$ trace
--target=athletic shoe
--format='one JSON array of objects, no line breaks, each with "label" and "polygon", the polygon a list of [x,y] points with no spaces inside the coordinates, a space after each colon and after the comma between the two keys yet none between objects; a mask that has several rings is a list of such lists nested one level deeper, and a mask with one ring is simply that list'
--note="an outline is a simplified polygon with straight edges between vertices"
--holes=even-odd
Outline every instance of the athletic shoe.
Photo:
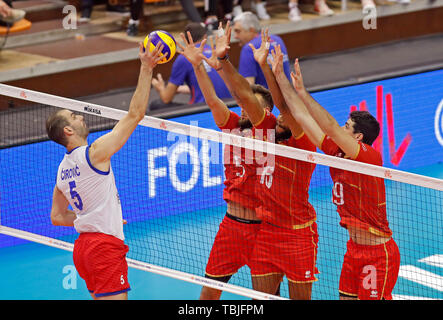
[{"label": "athletic shoe", "polygon": [[298,4],[294,3],[289,3],[289,13],[288,17],[290,21],[295,22],[301,21],[302,20],[301,13],[298,7]]},{"label": "athletic shoe", "polygon": [[243,12],[242,7],[239,5],[235,5],[233,8],[232,14],[234,18],[239,15]]},{"label": "athletic shoe", "polygon": [[217,30],[219,23],[217,18],[215,17],[208,17],[205,21],[206,29],[209,31]]},{"label": "athletic shoe", "polygon": [[321,16],[330,16],[334,15],[334,11],[329,8],[326,4],[327,3],[322,2],[321,4],[315,4],[314,7],[314,11]]},{"label": "athletic shoe", "polygon": [[11,9],[11,15],[7,17],[0,16],[0,21],[5,23],[6,24],[11,25],[18,21],[22,20],[25,17],[26,13],[24,10],[15,9]]},{"label": "athletic shoe", "polygon": [[266,2],[261,2],[256,4],[256,11],[257,15],[260,20],[269,20],[270,18],[269,14],[268,14],[265,6],[266,4]]},{"label": "athletic shoe", "polygon": [[136,37],[138,34],[138,24],[134,23],[130,23],[129,22],[128,27],[126,32],[128,36],[132,37]]}]

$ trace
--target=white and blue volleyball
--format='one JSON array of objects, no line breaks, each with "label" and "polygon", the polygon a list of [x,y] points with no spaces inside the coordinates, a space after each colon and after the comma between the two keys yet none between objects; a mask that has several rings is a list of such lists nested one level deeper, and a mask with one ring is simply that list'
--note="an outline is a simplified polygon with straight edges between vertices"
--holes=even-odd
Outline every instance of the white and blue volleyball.
[{"label": "white and blue volleyball", "polygon": [[176,42],[173,36],[169,33],[165,31],[161,30],[157,30],[150,33],[144,40],[144,47],[146,50],[148,39],[150,39],[150,44],[149,51],[153,51],[158,43],[161,42],[163,46],[162,54],[166,57],[157,63],[162,64],[169,62],[174,56],[176,52]]}]

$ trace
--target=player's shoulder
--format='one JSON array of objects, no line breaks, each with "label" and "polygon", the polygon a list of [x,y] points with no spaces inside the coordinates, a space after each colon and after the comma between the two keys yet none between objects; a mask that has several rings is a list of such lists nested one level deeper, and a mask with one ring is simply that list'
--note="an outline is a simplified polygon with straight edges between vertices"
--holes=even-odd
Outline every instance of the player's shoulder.
[{"label": "player's shoulder", "polygon": [[378,165],[382,165],[383,164],[382,157],[381,153],[372,146],[359,141],[359,147],[360,149],[356,158],[356,160],[370,164]]},{"label": "player's shoulder", "polygon": [[180,68],[184,66],[192,66],[192,65],[182,54],[178,54],[173,64],[173,67]]}]

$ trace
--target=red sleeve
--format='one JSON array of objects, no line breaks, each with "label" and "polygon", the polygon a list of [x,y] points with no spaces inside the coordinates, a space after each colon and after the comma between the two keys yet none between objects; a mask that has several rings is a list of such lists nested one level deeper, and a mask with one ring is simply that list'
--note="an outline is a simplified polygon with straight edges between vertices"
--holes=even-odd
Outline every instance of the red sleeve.
[{"label": "red sleeve", "polygon": [[329,136],[325,136],[321,144],[321,148],[320,148],[325,154],[330,155],[334,155],[338,152],[339,148],[338,146]]},{"label": "red sleeve", "polygon": [[295,139],[292,135],[291,138],[289,140],[288,145],[292,147],[294,147],[305,150],[310,151],[316,151],[316,147],[311,141],[305,133],[302,134],[302,135],[296,138]]},{"label": "red sleeve", "polygon": [[230,111],[230,115],[226,122],[223,126],[219,126],[219,127],[222,131],[224,129],[228,129],[230,130],[238,128],[238,121],[240,117],[239,115],[232,111]]},{"label": "red sleeve", "polygon": [[382,166],[382,159],[380,153],[373,148],[373,147],[368,145],[361,142],[359,142],[360,148],[360,149],[355,160],[360,162]]}]

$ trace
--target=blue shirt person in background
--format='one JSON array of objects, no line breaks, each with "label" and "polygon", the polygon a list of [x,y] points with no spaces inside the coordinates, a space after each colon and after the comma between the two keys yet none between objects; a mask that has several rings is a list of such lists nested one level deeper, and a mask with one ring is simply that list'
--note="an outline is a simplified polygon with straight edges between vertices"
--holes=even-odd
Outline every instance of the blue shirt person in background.
[{"label": "blue shirt person in background", "polygon": [[[160,100],[153,101],[150,105],[150,110],[161,109],[159,108],[181,105],[173,102],[174,94],[186,92],[183,87],[189,88],[190,98],[187,104],[196,104],[205,102],[203,95],[197,81],[192,65],[184,56],[178,55],[173,64],[169,80],[166,85],[160,73],[152,81],[153,86],[160,96]],[[232,98],[230,93],[224,82],[217,72],[204,61],[202,61],[214,86],[217,96],[222,99]],[[206,29],[199,23],[189,23],[185,29],[185,34],[189,31],[198,48],[206,33]],[[209,58],[212,55],[210,45],[205,45],[203,54]]]},{"label": "blue shirt person in background", "polygon": [[[241,75],[247,79],[249,83],[259,84],[267,88],[267,84],[261,68],[254,59],[253,52],[249,45],[251,44],[256,48],[260,47],[261,43],[261,35],[260,37],[261,28],[259,20],[256,15],[250,12],[243,12],[243,13],[235,17],[233,31],[234,29],[234,36],[239,42],[240,46],[242,46],[239,63],[238,70]],[[271,53],[274,47],[279,44],[284,55],[283,62],[283,67],[286,75],[290,80],[290,63],[286,47],[282,39],[276,35],[270,35],[271,41],[270,43],[269,58],[273,59]]]}]

